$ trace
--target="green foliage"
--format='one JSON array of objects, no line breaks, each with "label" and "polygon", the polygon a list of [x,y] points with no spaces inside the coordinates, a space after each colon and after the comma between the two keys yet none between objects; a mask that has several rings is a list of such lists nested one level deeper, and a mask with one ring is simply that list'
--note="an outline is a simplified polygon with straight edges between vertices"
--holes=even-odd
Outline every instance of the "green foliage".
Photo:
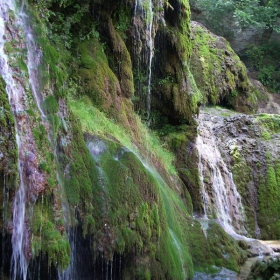
[{"label": "green foliage", "polygon": [[[51,29],[51,33],[50,35],[53,40],[58,43],[69,49],[73,45],[74,36],[73,32],[75,27],[76,29],[79,25],[81,29],[82,28],[81,24],[82,20],[89,11],[89,5],[85,3],[81,5],[79,4],[71,5],[71,12],[66,12],[63,10],[52,13],[49,18],[50,25]],[[81,38],[86,36],[90,31],[85,34],[84,35],[80,28],[78,35]]]},{"label": "green foliage", "polygon": [[37,146],[40,150],[47,146],[48,145],[47,132],[44,126],[45,125],[40,124],[40,125],[32,130]]},{"label": "green foliage", "polygon": [[194,9],[203,11],[203,13],[205,13],[204,21],[208,28],[210,28],[213,32],[222,36],[228,37],[232,36],[232,35],[231,31],[225,28],[229,15],[233,13],[234,11],[234,2],[230,0],[231,1],[215,0],[216,1],[210,0],[190,0],[190,6]]},{"label": "green foliage", "polygon": [[171,84],[175,82],[175,81],[174,77],[170,74],[167,75],[167,76],[159,80],[157,81],[159,82],[157,82],[159,86],[161,86],[171,83]]},{"label": "green foliage", "polygon": [[258,72],[258,78],[267,88],[273,92],[279,92],[280,90],[279,68],[278,67],[279,53],[280,49],[279,44],[275,41],[270,41],[262,44],[258,46],[254,45],[250,45],[246,46],[244,55],[244,59],[249,68],[251,67]]},{"label": "green foliage", "polygon": [[151,24],[152,24],[153,18],[153,14],[152,7],[150,7],[150,2],[149,0],[145,0],[142,2],[142,6],[145,12],[145,22],[147,26]]},{"label": "green foliage", "polygon": [[271,28],[278,32],[280,31],[279,23],[278,21],[279,17],[280,5],[278,1],[276,0],[261,1],[257,0],[229,0],[225,1],[221,0],[216,1],[214,0],[201,0],[197,1],[191,0],[190,2],[192,7],[202,10],[207,16],[207,23],[216,31],[220,34],[220,31],[223,27],[223,23],[225,19],[227,19],[229,14],[233,14],[235,19],[236,19],[242,27],[246,27],[250,26],[263,29],[267,28]]},{"label": "green foliage", "polygon": [[129,28],[131,19],[130,18],[130,9],[128,9],[128,6],[122,7],[121,5],[120,8],[115,12],[114,16],[117,20],[117,22],[115,25],[116,30],[120,32],[122,34],[122,38],[125,39],[126,39],[126,33]]},{"label": "green foliage", "polygon": [[275,0],[262,1],[254,0],[244,0],[238,1],[235,5],[235,10],[234,14],[239,22],[243,27],[252,26],[259,28],[273,28],[275,31],[280,32],[280,27],[278,21],[279,17],[280,7],[279,1]]},{"label": "green foliage", "polygon": [[264,85],[274,92],[279,92],[280,87],[278,63],[279,59],[279,43],[269,40],[273,30],[280,33],[279,17],[280,13],[280,4],[276,1],[272,0],[268,1],[250,0],[241,0],[243,1],[234,0],[222,1],[206,0],[190,1],[192,7],[202,11],[204,15],[203,21],[209,29],[213,30],[216,34],[224,36],[227,38],[232,37],[231,31],[224,28],[228,25],[229,17],[232,16],[232,21],[237,20],[242,27],[246,27],[250,26],[254,28],[260,28],[263,32],[262,38],[259,45],[255,44],[245,47],[244,57],[242,58],[249,67],[253,67],[259,71],[258,77]]},{"label": "green foliage", "polygon": [[252,65],[257,69],[260,69],[261,66],[263,66],[264,52],[263,48],[259,47],[255,45],[249,45],[246,49],[245,54],[248,58],[249,62]]}]

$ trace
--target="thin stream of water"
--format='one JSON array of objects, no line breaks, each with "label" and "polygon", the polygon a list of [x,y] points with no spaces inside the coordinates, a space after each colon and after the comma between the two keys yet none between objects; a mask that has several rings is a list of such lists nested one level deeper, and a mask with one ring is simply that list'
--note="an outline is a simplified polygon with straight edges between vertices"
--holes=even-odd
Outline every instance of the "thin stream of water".
[{"label": "thin stream of water", "polygon": [[148,44],[149,52],[148,79],[148,85],[147,104],[147,114],[148,124],[150,124],[151,106],[151,85],[152,71],[152,67],[153,53],[154,43],[152,34],[153,22],[154,17],[153,14],[152,0],[149,0],[149,8],[148,15],[149,13],[148,22],[148,31],[149,39]]},{"label": "thin stream of water", "polygon": [[[138,11],[142,13],[143,19],[144,17],[146,27],[147,41],[145,42],[147,46],[148,52],[148,61],[147,65],[148,69],[147,82],[147,116],[148,124],[150,124],[151,106],[151,92],[152,70],[152,64],[154,52],[154,45],[153,30],[154,18],[153,5],[152,0],[145,1],[141,0],[137,0],[134,7],[134,20],[136,19],[137,13]],[[145,57],[146,53],[144,51],[143,56],[143,60],[146,61]]]},{"label": "thin stream of water", "polygon": [[187,279],[187,276],[186,271],[184,267],[183,253],[182,250],[181,245],[177,239],[176,236],[173,231],[169,228],[169,232],[172,239],[173,243],[177,249],[177,251],[179,254],[179,255],[181,262],[182,267],[183,279]]}]

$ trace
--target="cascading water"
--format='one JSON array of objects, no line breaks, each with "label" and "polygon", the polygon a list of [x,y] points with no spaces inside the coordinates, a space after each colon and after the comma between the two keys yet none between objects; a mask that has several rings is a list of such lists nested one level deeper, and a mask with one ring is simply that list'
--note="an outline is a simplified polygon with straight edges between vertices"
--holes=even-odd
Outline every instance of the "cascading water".
[{"label": "cascading water", "polygon": [[213,122],[212,118],[206,114],[202,113],[199,119],[198,135],[196,143],[199,156],[199,169],[201,181],[201,192],[205,218],[211,217],[212,218],[217,218],[222,225],[230,234],[236,232],[243,234],[247,233],[244,227],[244,211],[240,196],[233,180],[232,175],[229,171],[218,148],[213,131]]},{"label": "cascading water", "polygon": [[151,90],[152,68],[152,64],[154,47],[153,28],[154,16],[153,9],[153,5],[152,0],[142,1],[144,0],[139,0],[135,2],[134,19],[136,18],[136,15],[138,11],[139,10],[145,20],[146,28],[146,33],[147,35],[145,39],[146,41],[148,53],[148,68],[147,87],[147,117],[148,123],[150,122],[151,104]]},{"label": "cascading water", "polygon": [[149,61],[148,70],[149,68],[148,77],[148,85],[147,104],[147,114],[148,122],[150,122],[151,106],[151,85],[152,69],[153,49],[153,40],[152,33],[153,21],[153,17],[152,2],[153,1],[149,0],[148,19],[148,24],[147,22],[148,27],[148,31],[149,37],[148,41],[149,55]]},{"label": "cascading water", "polygon": [[183,279],[186,279],[187,277],[186,271],[184,267],[183,254],[182,250],[181,246],[182,247],[178,240],[177,240],[176,236],[173,231],[169,228],[169,232],[172,239],[173,243],[175,246],[179,254],[181,261],[183,277]]},{"label": "cascading water", "polygon": [[[39,92],[39,86],[40,88],[38,76],[38,68],[42,58],[42,51],[39,46],[35,41],[34,38],[31,28],[31,26],[27,24],[28,17],[23,13],[21,13],[21,16],[23,20],[25,36],[26,40],[27,50],[27,60],[28,64],[27,65],[29,76],[29,80],[33,95],[37,106],[40,112],[40,114],[44,122],[46,119],[46,117],[44,112],[41,106],[42,101],[42,97]],[[46,124],[44,123],[44,124],[46,128]]]},{"label": "cascading water", "polygon": [[[32,206],[36,201],[39,193],[43,191],[45,187],[45,175],[39,171],[36,144],[32,131],[32,125],[28,116],[27,111],[33,105],[33,95],[34,97],[43,118],[42,111],[38,105],[37,95],[34,93],[36,81],[31,70],[30,74],[25,70],[20,68],[17,62],[18,58],[22,59],[22,63],[28,65],[29,70],[31,64],[35,62],[31,60],[31,54],[37,50],[28,50],[28,56],[25,51],[28,47],[28,40],[30,43],[31,34],[25,34],[25,20],[26,16],[22,10],[24,7],[24,0],[19,11],[15,2],[11,0],[0,0],[0,73],[6,84],[6,91],[8,95],[10,105],[15,121],[16,140],[18,148],[18,167],[20,178],[18,190],[15,194],[13,208],[12,239],[12,250],[11,271],[12,279],[27,279],[27,273],[28,263],[31,256],[31,252],[29,223],[32,216]],[[12,51],[7,52],[6,45],[14,46]]]},{"label": "cascading water", "polygon": [[[16,279],[17,275],[22,275],[24,280],[26,279],[28,263],[27,264],[27,259],[24,252],[28,244],[28,236],[25,234],[27,230],[25,223],[25,213],[26,191],[26,187],[24,184],[22,174],[23,170],[19,162],[20,185],[19,189],[15,197],[13,211],[13,233],[12,237],[13,257],[13,262],[14,268],[13,275],[13,279]],[[17,141],[18,149],[21,150],[20,141],[17,135]]]},{"label": "cascading water", "polygon": [[[26,207],[25,209],[26,195],[26,187],[23,180],[22,173],[23,173],[22,158],[25,149],[22,140],[27,144],[28,140],[26,139],[27,135],[20,126],[19,121],[16,121],[16,137],[19,153],[19,162],[20,184],[19,189],[15,196],[13,211],[13,225],[12,244],[13,250],[12,263],[13,269],[12,274],[14,280],[20,275],[25,280],[27,273],[27,259],[25,253],[28,246],[27,242],[27,230],[25,220],[25,215]],[[6,29],[5,24],[9,19],[9,14],[10,10],[14,11],[15,10],[13,1],[0,1],[0,52],[1,62],[0,73],[6,83],[6,90],[9,96],[9,100],[14,116],[18,116],[23,110],[21,100],[24,90],[22,86],[16,82],[14,70],[10,68],[8,57],[5,53],[4,50],[7,34],[5,33]]]}]

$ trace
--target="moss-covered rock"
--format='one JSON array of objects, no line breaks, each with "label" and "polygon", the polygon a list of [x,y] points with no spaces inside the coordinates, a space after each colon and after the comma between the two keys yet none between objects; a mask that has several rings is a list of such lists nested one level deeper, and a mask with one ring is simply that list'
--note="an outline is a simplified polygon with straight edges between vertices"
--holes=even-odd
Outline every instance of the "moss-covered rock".
[{"label": "moss-covered rock", "polygon": [[10,210],[12,202],[10,198],[13,194],[18,184],[19,179],[18,168],[18,151],[16,143],[16,138],[14,117],[12,115],[7,94],[5,88],[6,86],[4,80],[0,76],[0,191],[1,189],[0,198],[0,214],[2,218],[0,222],[0,241],[2,245],[2,265],[3,277],[5,277],[4,267],[9,266],[10,261],[9,234],[9,229],[8,224],[11,219],[12,213]]},{"label": "moss-covered rock", "polygon": [[280,261],[278,257],[274,257],[276,258],[270,258],[267,260],[259,260],[252,266],[251,271],[247,278],[245,278],[249,280],[258,279],[265,279],[263,280],[270,279],[275,279],[275,280],[279,278],[280,268]]},{"label": "moss-covered rock", "polygon": [[245,65],[241,62],[239,58],[231,48],[229,44],[224,38],[216,36],[200,24],[193,22],[191,23],[192,28],[193,50],[191,58],[191,71],[194,76],[197,85],[203,95],[204,103],[215,105],[222,105],[240,112],[249,113],[254,113],[257,108],[257,90],[251,83],[248,78]]},{"label": "moss-covered rock", "polygon": [[17,176],[18,169],[17,162],[18,153],[16,144],[15,125],[14,117],[11,111],[8,98],[8,94],[6,92],[5,87],[6,85],[1,76],[0,78],[0,123],[1,131],[0,138],[1,136],[0,143],[0,170],[7,176],[9,175],[15,179]]}]

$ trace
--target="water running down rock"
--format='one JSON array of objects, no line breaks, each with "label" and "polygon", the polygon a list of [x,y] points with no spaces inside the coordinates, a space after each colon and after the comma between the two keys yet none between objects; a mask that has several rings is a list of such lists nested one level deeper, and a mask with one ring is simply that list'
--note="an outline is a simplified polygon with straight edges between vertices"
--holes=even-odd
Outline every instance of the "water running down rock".
[{"label": "water running down rock", "polygon": [[246,234],[246,231],[244,227],[244,211],[240,195],[233,180],[232,175],[228,169],[219,151],[213,130],[214,126],[221,120],[217,117],[212,116],[204,113],[201,113],[198,120],[199,121],[197,141],[196,144],[199,156],[199,164],[198,162],[201,182],[201,192],[203,204],[204,214],[206,218],[217,219],[225,229],[227,232],[232,233],[236,232],[242,234]]}]

